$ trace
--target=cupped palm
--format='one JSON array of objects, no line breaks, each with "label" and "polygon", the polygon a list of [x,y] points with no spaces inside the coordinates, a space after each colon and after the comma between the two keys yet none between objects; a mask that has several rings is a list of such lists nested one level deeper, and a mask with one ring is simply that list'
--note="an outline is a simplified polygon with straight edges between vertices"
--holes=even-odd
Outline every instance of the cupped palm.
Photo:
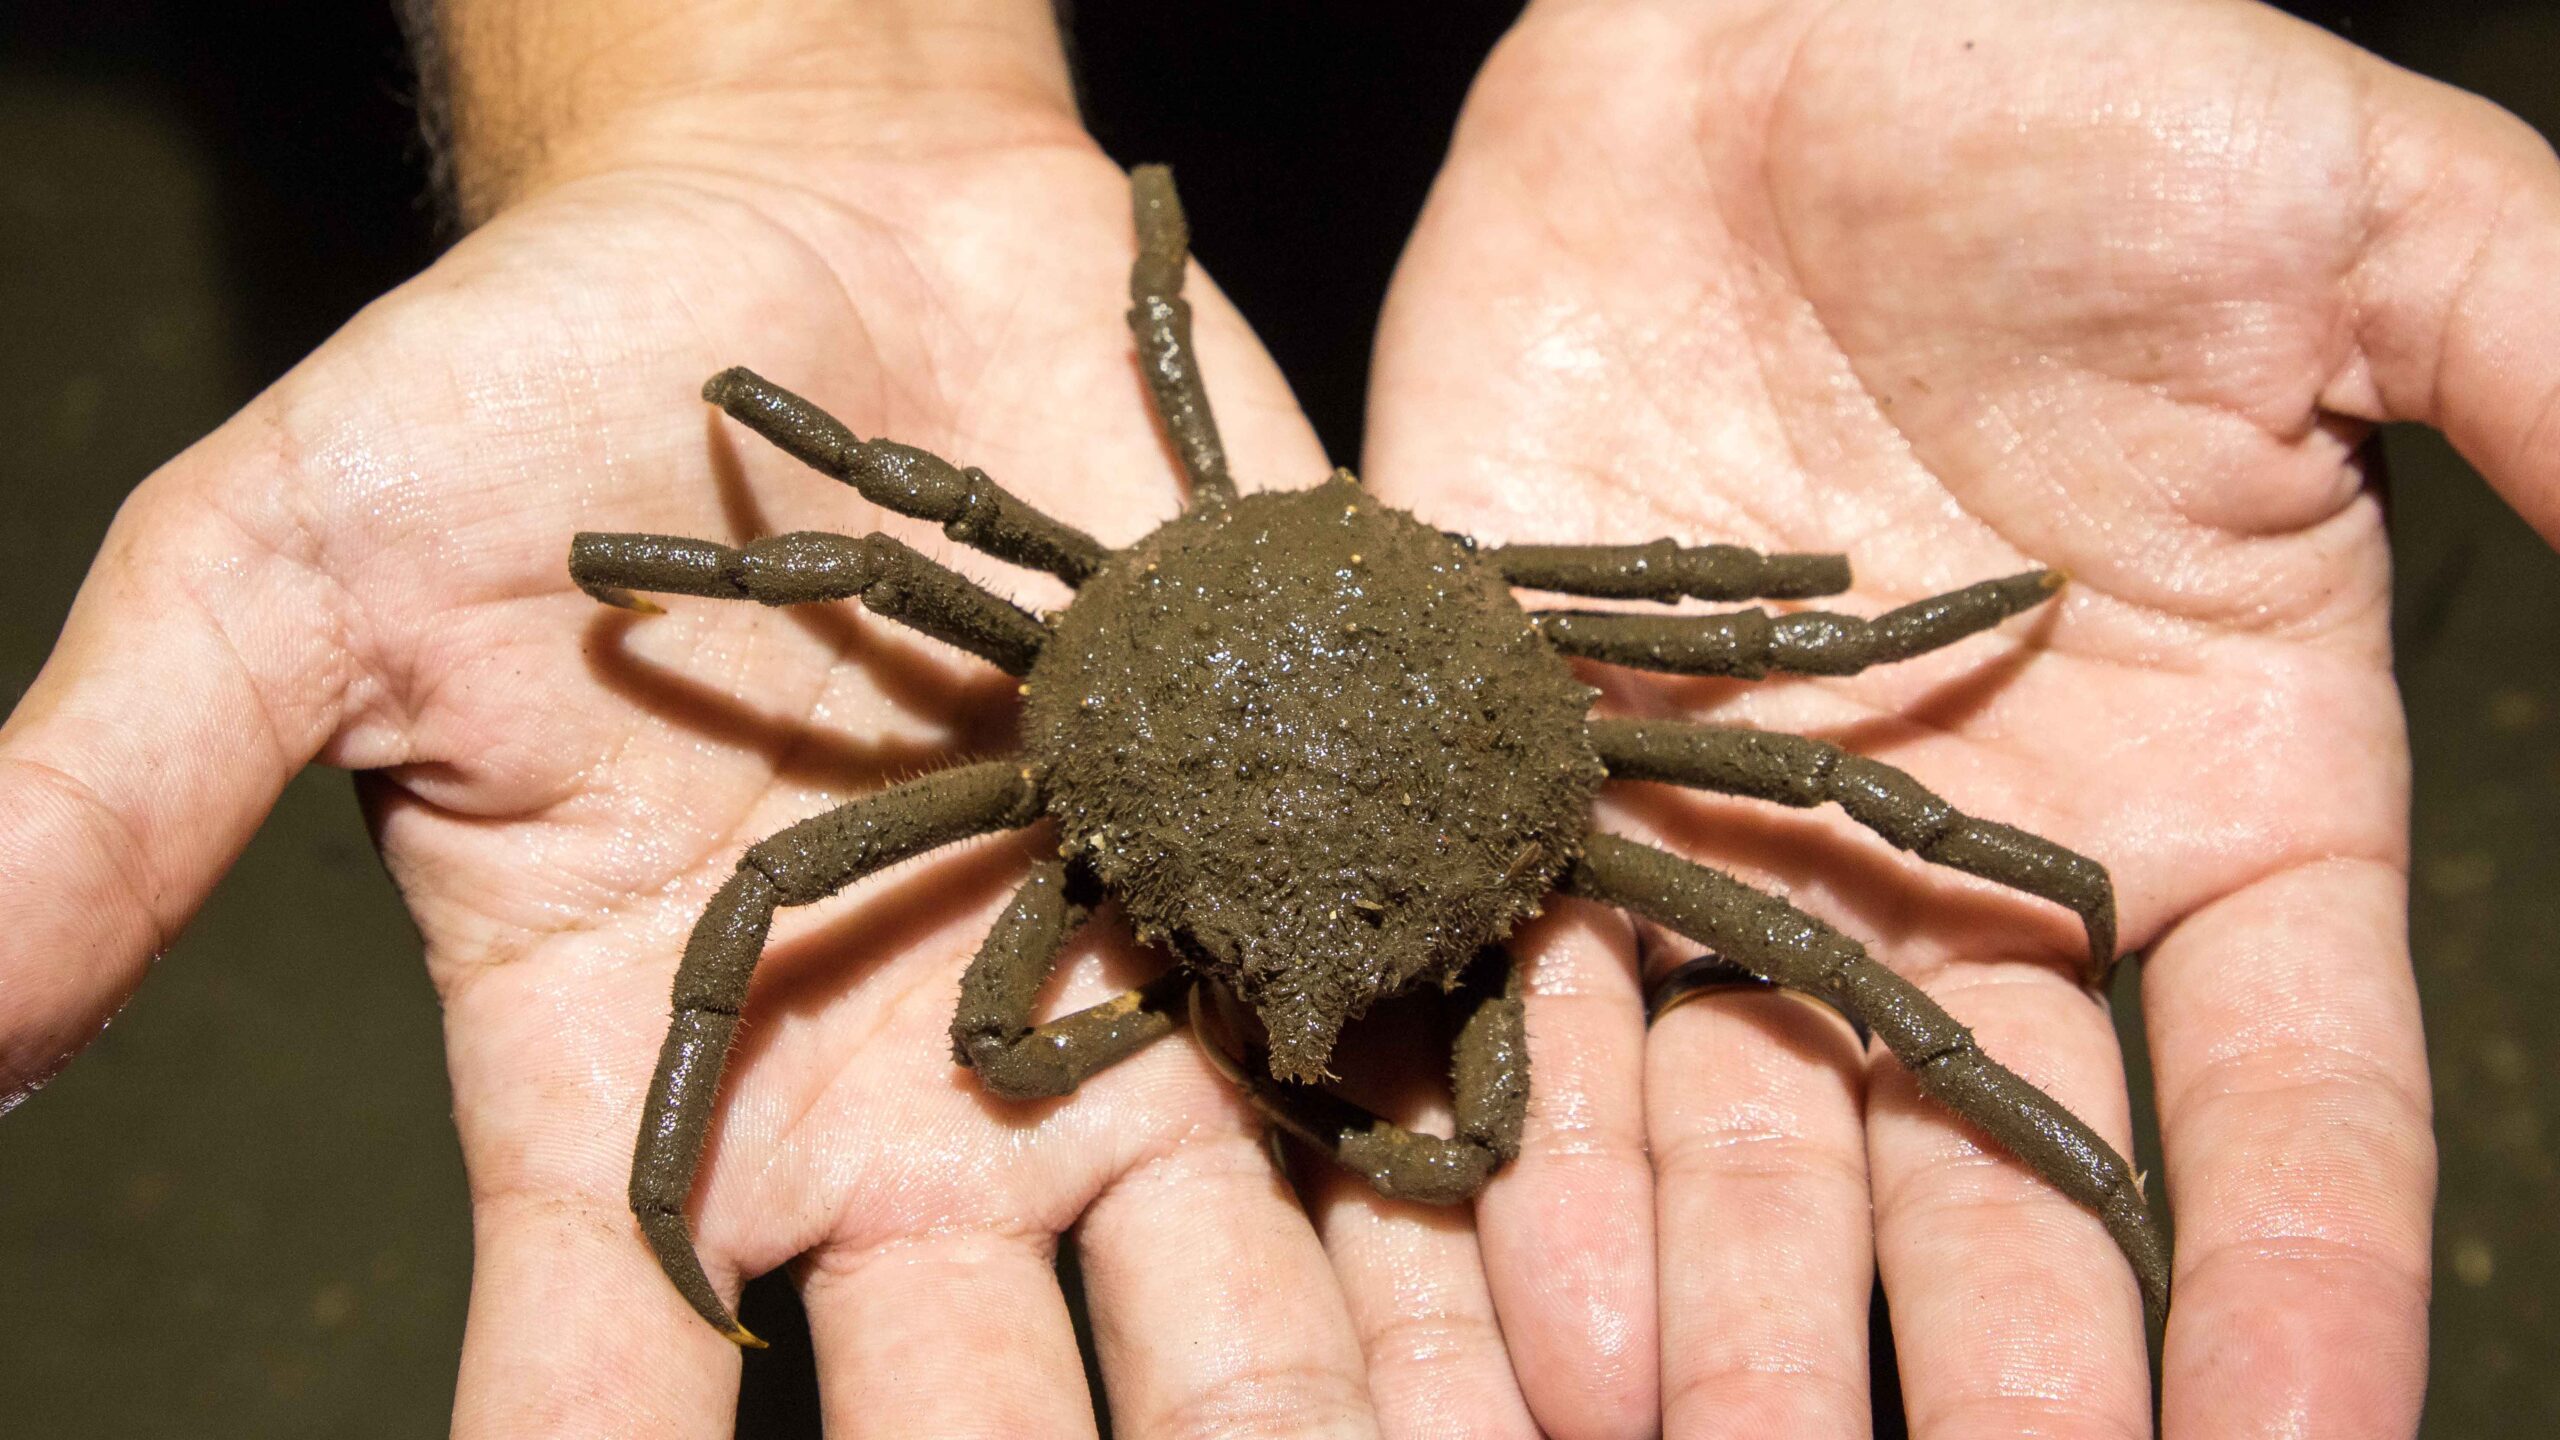
[{"label": "cupped palm", "polygon": [[[2360,446],[2374,418],[2464,419],[2411,403],[2412,312],[2436,282],[2387,250],[2410,167],[2498,126],[2478,107],[2248,5],[1540,5],[1488,64],[1388,302],[1365,469],[1386,497],[1492,539],[1599,539],[1649,533],[1850,555],[1857,587],[1838,607],[1870,611],[2035,564],[2073,577],[2057,610],[1962,647],[1844,681],[1686,684],[1608,673],[1609,705],[1818,735],[1910,768],[1961,808],[2043,833],[2109,866],[2144,976],[2179,1232],[2181,1292],[2167,1352],[2172,1422],[2303,1405],[2387,1432],[2416,1398],[2432,1166],[2424,1077],[2402,929],[2407,754],[2388,656],[2386,531]],[[1673,1433],[1704,1433],[1711,1412],[1862,1432],[1869,1204],[1915,1419],[1950,1433],[2063,1413],[2137,1427],[2147,1406],[2133,1284],[2095,1224],[1920,1102],[1907,1076],[1848,1040],[1733,1000],[1729,1017],[1654,1043],[1640,1106],[1656,1178],[1663,1380]],[[2124,1141],[2123,1080],[2104,1012],[2072,991],[2069,917],[1903,861],[1840,822],[1658,793],[1624,804],[1618,822],[1778,885],[1869,941],[1980,1029],[1986,1046]],[[1643,1224],[1590,1224],[1575,1201],[1485,1219],[1489,1266],[1563,1253],[1657,1248]],[[1588,1343],[1506,1303],[1515,1346],[1568,1351]],[[1558,991],[1626,993],[1588,960],[1558,964]],[[1614,1128],[1578,1115],[1567,1096],[1553,1122],[1581,1144]],[[1602,1285],[1637,1266],[1594,1258]]]}]

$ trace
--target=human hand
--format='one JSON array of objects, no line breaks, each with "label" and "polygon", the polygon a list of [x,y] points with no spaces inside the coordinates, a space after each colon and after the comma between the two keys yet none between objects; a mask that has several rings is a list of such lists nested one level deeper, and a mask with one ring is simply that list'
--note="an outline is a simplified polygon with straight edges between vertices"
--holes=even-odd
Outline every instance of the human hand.
[{"label": "human hand", "polygon": [[[625,1197],[642,1090],[667,1023],[667,981],[692,920],[748,842],[850,794],[1003,743],[1012,679],[871,617],[678,600],[646,621],[602,609],[570,587],[566,548],[578,529],[663,530],[732,541],[796,527],[890,531],[1028,603],[1064,593],[880,513],[700,405],[704,378],[746,362],[834,407],[849,423],[985,467],[1028,500],[1116,542],[1173,513],[1177,487],[1128,354],[1129,190],[1076,125],[1045,5],[935,6],[924,22],[872,7],[696,9],[600,38],[517,33],[557,18],[521,5],[451,7],[466,194],[494,219],[134,494],[47,670],[0,735],[0,1089],[14,1092],[59,1062],[129,991],[299,766],[314,758],[360,770],[385,854],[418,921],[447,1015],[450,1063],[475,1209],[476,1273],[455,1418],[458,1434],[727,1434],[737,1352],[686,1309],[635,1232]],[[950,1060],[947,1031],[961,967],[1036,841],[1026,838],[924,860],[783,932],[764,968],[693,1214],[723,1281],[799,1256],[832,1432],[1072,1434],[1093,1422],[1048,1253],[1074,1222],[1119,1432],[1362,1433],[1372,1428],[1358,1330],[1394,1305],[1343,1289],[1261,1148],[1259,1123],[1186,1043],[1154,1046],[1058,1105],[1001,1105]],[[1310,484],[1325,468],[1284,387],[1234,316],[1195,280],[1201,346],[1237,467],[1260,479]],[[1072,950],[1052,1001],[1097,999],[1156,964],[1107,941]],[[1470,1363],[1502,1365],[1488,1336]]]},{"label": "human hand", "polygon": [[[2560,174],[2542,142],[2507,116],[2262,8],[2230,3],[1674,4],[1547,0],[1488,63],[1388,302],[1364,473],[1386,498],[1488,540],[1673,537],[1849,553],[1863,612],[2040,563],[2073,576],[2056,608],[1964,646],[1848,680],[1737,685],[1590,670],[1620,712],[1704,715],[1821,736],[1905,766],[1961,808],[2045,834],[2111,868],[2142,977],[2178,1244],[2162,1416],[2169,1434],[2406,1435],[2422,1393],[2433,1159],[2424,1058],[2404,939],[2407,757],[2387,647],[2388,553],[2359,443],[2385,418],[2437,424],[2547,535],[2560,534],[2560,468],[2547,441],[2560,375]],[[1869,1276],[1886,1283],[1914,1434],[2144,1433],[2150,1393],[2133,1279],[2096,1221],[1918,1096],[1909,1075],[1817,1008],[1749,991],[1703,997],[1643,1034],[1633,936],[1605,915],[1569,906],[1531,949],[1533,1102],[1526,1152],[1480,1202],[1481,1292],[1510,1345],[1529,1407],[1552,1434],[1866,1434]],[[1839,819],[1642,789],[1621,794],[1612,820],[1776,885],[1865,939],[2122,1147],[2129,1125],[2114,1033],[2070,978],[2071,918],[1900,857]],[[1346,1188],[1325,1207],[1328,1236],[1396,1233],[1397,1221]]]}]

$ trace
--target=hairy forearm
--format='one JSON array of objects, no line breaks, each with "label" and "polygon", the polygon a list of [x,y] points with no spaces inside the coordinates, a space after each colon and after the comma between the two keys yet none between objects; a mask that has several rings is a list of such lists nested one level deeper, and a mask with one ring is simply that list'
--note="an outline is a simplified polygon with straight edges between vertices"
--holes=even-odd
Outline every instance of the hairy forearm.
[{"label": "hairy forearm", "polygon": [[709,143],[735,148],[914,137],[918,129],[966,125],[976,116],[1073,115],[1071,89],[1049,0],[399,0],[420,70],[421,103],[439,190],[457,219],[468,225],[549,184],[620,162]]}]

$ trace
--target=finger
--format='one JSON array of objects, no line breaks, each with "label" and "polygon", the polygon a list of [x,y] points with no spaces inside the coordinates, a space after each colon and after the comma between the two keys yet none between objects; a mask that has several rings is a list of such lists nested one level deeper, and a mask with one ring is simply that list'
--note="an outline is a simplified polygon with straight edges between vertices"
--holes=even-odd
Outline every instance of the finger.
[{"label": "finger", "polygon": [[1653,1173],[1643,1139],[1644,1024],[1630,929],[1622,919],[1580,902],[1558,901],[1552,918],[1512,942],[1524,968],[1531,1096],[1520,1156],[1495,1176],[1476,1204],[1480,1251],[1515,1373],[1534,1416],[1557,1440],[1653,1434],[1659,1417]]},{"label": "finger", "polygon": [[[1870,1080],[1869,1151],[1879,1271],[1887,1294],[1911,1430],[1918,1437],[2012,1436],[2020,1433],[2125,1436],[2146,1434],[2150,1400],[2141,1301],[2132,1271],[2098,1219],[1922,1094],[1910,1073],[1879,1049]],[[2040,966],[1964,966],[1951,969],[1927,986],[1933,996],[1974,1030],[1985,1052],[2062,1102],[2123,1152],[2131,1131],[2121,1061],[2105,1011],[2068,980]]]},{"label": "finger", "polygon": [[1361,1437],[1377,1434],[1357,1339],[1327,1260],[1303,1212],[1254,1138],[1230,1134],[1176,1144],[1121,1176],[1089,1208],[1078,1229],[1079,1254],[1115,1434],[1131,1440],[1199,1436]]},{"label": "finger", "polygon": [[1418,1436],[1529,1437],[1539,1433],[1513,1374],[1469,1218],[1463,1210],[1436,1209],[1390,1200],[1335,1166],[1316,1158],[1306,1185],[1322,1241],[1332,1260],[1366,1364],[1368,1385],[1382,1434]]},{"label": "finger", "polygon": [[1093,1435],[1096,1422],[1072,1325],[1053,1267],[1049,1238],[964,1233],[906,1238],[849,1255],[821,1252],[801,1283],[816,1350],[825,1429],[828,1436],[996,1437]]},{"label": "finger", "polygon": [[354,670],[338,633],[343,620],[336,591],[312,569],[255,424],[243,416],[155,475],[129,498],[81,590],[53,655],[0,731],[0,910],[10,921],[0,940],[0,1108],[61,1066],[113,1013],[225,871],[290,779],[335,732]]},{"label": "finger", "polygon": [[1865,1059],[1857,1037],[1837,1013],[1815,1002],[1779,992],[1730,989],[1699,994],[1660,1015],[1647,1043],[1646,1112],[1654,1159],[1661,1283],[1663,1431],[1667,1437],[1864,1436],[1869,1429],[1867,1314],[1874,1276],[1863,1104]]},{"label": "finger", "polygon": [[2405,948],[2404,885],[2396,866],[2337,859],[2288,871],[2189,917],[2152,951],[2143,980],[2177,1235],[2177,1280],[2164,1356],[2164,1420],[2169,1437],[2287,1432],[2341,1437],[2406,1436],[2415,1430],[2424,1380],[2434,1149],[2417,995]]},{"label": "finger", "polygon": [[2374,420],[2412,420],[2437,426],[2546,538],[2560,544],[2560,362],[2560,294],[2549,281],[2560,269],[2560,167],[2548,142],[2523,121],[2477,97],[2360,55],[2374,79],[2367,123],[2364,234],[2369,237],[2346,281],[2347,299],[2356,318],[2355,352],[2321,396],[2324,407]]},{"label": "finger", "polygon": [[513,1440],[517,1437],[728,1437],[734,1427],[739,1349],[693,1314],[638,1241],[627,1206],[619,1194],[583,1196],[514,1191],[482,1197],[475,1205],[473,1282],[452,1426],[457,1440]]}]

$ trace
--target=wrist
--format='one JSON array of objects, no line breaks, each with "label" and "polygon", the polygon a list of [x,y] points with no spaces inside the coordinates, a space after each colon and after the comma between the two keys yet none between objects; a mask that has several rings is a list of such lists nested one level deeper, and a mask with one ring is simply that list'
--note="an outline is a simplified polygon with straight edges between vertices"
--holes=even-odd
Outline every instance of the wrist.
[{"label": "wrist", "polygon": [[441,184],[465,223],[475,223],[540,190],[585,174],[644,163],[726,163],[823,146],[878,154],[1007,141],[1080,128],[1050,0],[408,0]]}]

